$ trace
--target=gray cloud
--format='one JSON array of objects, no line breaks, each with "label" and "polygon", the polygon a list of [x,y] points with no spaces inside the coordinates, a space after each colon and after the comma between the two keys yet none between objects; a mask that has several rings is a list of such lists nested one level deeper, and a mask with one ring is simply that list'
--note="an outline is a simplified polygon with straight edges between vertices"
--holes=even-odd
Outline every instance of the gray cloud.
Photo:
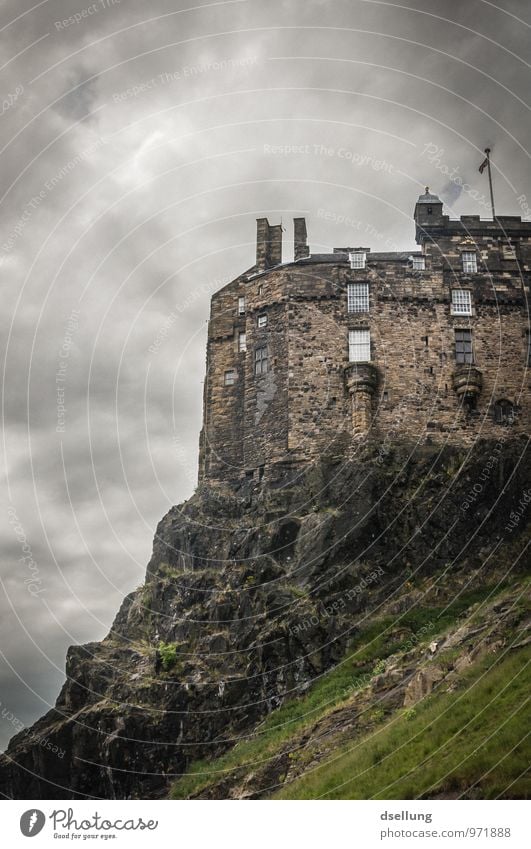
[{"label": "gray cloud", "polygon": [[[360,243],[376,249],[413,247],[412,209],[424,184],[443,194],[453,214],[487,213],[470,193],[458,192],[442,166],[459,169],[478,193],[486,191],[486,178],[477,172],[484,146],[493,146],[498,209],[518,215],[517,195],[531,193],[528,178],[528,114],[521,102],[528,90],[525,29],[509,13],[526,19],[527,4],[513,0],[504,12],[485,3],[449,4],[436,0],[407,11],[390,2],[235,2],[182,11],[190,5],[161,0],[95,4],[98,11],[82,16],[91,3],[50,0],[31,11],[30,1],[10,0],[2,4],[3,124],[0,219],[3,308],[0,312],[5,372],[4,415],[6,493],[0,530],[3,549],[0,683],[2,703],[26,724],[52,704],[62,677],[67,644],[103,637],[124,594],[141,582],[157,521],[170,505],[190,496],[197,453],[210,293],[253,263],[256,216],[286,223],[286,255],[290,257],[291,217],[305,214],[313,249]],[[8,519],[14,509],[46,592],[37,597],[28,593],[20,542]],[[58,386],[64,391],[64,432],[58,432]],[[440,148],[439,166],[425,154],[428,144]],[[14,729],[0,725],[0,739],[4,745]],[[58,26],[79,12],[81,20]],[[75,310],[78,328],[68,330]]]}]

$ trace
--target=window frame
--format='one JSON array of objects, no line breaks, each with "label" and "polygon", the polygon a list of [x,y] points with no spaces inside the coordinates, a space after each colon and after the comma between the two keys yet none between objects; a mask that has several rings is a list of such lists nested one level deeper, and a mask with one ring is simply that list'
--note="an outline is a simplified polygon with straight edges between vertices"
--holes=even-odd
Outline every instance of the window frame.
[{"label": "window frame", "polygon": [[[363,270],[366,268],[367,260],[367,251],[350,251],[349,254],[349,258],[350,268],[353,270]],[[354,263],[354,257],[358,257],[361,259],[361,263]]]},{"label": "window frame", "polygon": [[[232,386],[236,384],[237,378],[237,370],[233,368],[231,369],[225,370],[224,375],[224,386]],[[229,379],[229,376],[232,376],[232,379]]]},{"label": "window frame", "polygon": [[425,256],[416,256],[418,257],[412,256],[412,271],[426,271],[426,263]]},{"label": "window frame", "polygon": [[515,405],[507,399],[499,399],[494,403],[493,410],[493,417],[496,424],[504,426],[509,426],[514,424],[515,420]]},{"label": "window frame", "polygon": [[245,296],[238,296],[238,315],[244,315],[246,311],[246,300]]},{"label": "window frame", "polygon": [[477,251],[461,251],[461,261],[462,269],[463,273],[468,274],[473,274],[477,273],[478,264],[477,261]]},{"label": "window frame", "polygon": [[[356,282],[347,282],[347,313],[368,313],[370,310],[370,300],[369,283],[365,281]],[[360,290],[364,291],[360,295]]]},{"label": "window frame", "polygon": [[269,358],[267,345],[257,345],[254,350],[254,373],[255,377],[263,376],[269,372]]},{"label": "window frame", "polygon": [[267,314],[261,314],[257,316],[257,328],[259,329],[263,329],[267,326],[268,322],[268,318]]},{"label": "window frame", "polygon": [[[455,361],[457,365],[471,365],[475,362],[472,332],[471,328],[454,328],[454,335]],[[458,334],[462,334],[462,338],[458,338]],[[468,338],[464,337],[467,333]]]},{"label": "window frame", "polygon": [[[371,362],[371,336],[369,328],[351,328],[348,332],[348,354],[350,363],[356,363]],[[354,341],[357,336],[359,341]],[[355,356],[355,354],[361,354],[361,356]]]},{"label": "window frame", "polygon": [[247,342],[246,335],[247,337],[246,331],[241,331],[241,329],[238,333],[238,353],[247,352]]},{"label": "window frame", "polygon": [[472,292],[468,289],[457,287],[451,289],[451,314],[458,316],[470,316],[473,314],[472,309]]}]

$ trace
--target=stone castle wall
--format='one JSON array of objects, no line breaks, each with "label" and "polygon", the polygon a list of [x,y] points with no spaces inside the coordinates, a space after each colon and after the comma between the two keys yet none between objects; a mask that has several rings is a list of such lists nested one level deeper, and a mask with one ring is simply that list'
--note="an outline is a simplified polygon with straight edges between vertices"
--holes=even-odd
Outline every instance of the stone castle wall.
[{"label": "stone castle wall", "polygon": [[[425,257],[425,270],[413,271],[410,254],[367,254],[367,268],[351,269],[346,248],[329,255],[310,256],[301,239],[306,237],[303,219],[296,223],[297,262],[280,264],[278,227],[269,227],[266,218],[258,221],[257,264],[213,296],[208,341],[203,430],[201,437],[200,479],[237,480],[245,476],[261,477],[274,463],[301,463],[325,454],[336,457],[356,446],[358,439],[373,438],[386,445],[398,438],[469,443],[479,436],[499,438],[509,426],[513,433],[529,433],[527,300],[531,259],[531,224],[512,217],[484,223],[473,217],[450,222],[437,198],[428,214],[422,206],[414,212],[421,249],[412,255]],[[349,364],[348,330],[370,329],[371,356],[370,363]],[[369,313],[347,312],[347,283],[369,282]],[[455,329],[471,329],[475,363],[463,367],[456,364]],[[472,291],[472,316],[451,315],[451,289],[456,287]],[[462,273],[461,251],[476,251],[478,268],[474,274]],[[255,349],[267,348],[267,373],[255,375]],[[494,405],[502,399],[512,404],[511,418],[497,422]],[[241,332],[246,334],[246,351],[239,350]],[[245,297],[245,314],[239,315],[239,298]],[[267,317],[266,327],[259,327],[258,316]],[[226,386],[226,372],[232,373]]]}]

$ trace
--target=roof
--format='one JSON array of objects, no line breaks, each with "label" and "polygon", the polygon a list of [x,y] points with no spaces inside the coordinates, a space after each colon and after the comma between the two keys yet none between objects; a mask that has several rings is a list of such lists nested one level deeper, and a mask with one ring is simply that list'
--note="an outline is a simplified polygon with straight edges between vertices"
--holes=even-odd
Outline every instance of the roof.
[{"label": "roof", "polygon": [[422,204],[443,203],[438,196],[430,193],[429,191],[429,187],[426,187],[426,190],[424,194],[419,196],[417,203]]}]

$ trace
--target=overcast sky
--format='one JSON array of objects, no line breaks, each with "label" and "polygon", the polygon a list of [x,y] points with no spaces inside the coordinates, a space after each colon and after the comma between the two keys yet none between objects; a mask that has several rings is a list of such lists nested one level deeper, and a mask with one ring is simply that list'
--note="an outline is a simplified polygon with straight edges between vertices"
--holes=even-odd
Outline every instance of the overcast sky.
[{"label": "overcast sky", "polygon": [[0,745],[53,704],[61,683],[68,644],[103,638],[124,595],[142,582],[156,524],[169,507],[191,495],[195,482],[210,293],[254,263],[255,217],[285,223],[285,258],[291,257],[292,217],[305,215],[313,251],[348,245],[382,250],[414,249],[413,207],[425,184],[444,198],[453,217],[467,212],[488,217],[486,176],[478,173],[484,147],[492,146],[497,212],[523,215],[531,198],[528,175],[529,5],[525,0],[404,0],[404,4],[367,0],[240,0],[198,4],[176,0],[95,0],[9,0],[0,3],[1,97],[0,243],[5,485],[0,530],[3,551],[0,623]]}]

